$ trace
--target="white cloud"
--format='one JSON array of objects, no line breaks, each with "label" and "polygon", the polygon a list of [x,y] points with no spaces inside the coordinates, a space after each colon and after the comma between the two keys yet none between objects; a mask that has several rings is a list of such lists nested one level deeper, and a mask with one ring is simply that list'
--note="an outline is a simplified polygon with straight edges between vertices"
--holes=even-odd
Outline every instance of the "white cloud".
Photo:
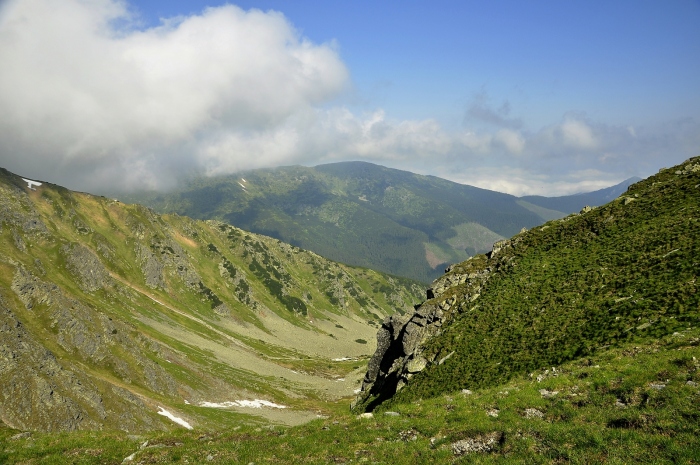
[{"label": "white cloud", "polygon": [[585,122],[576,119],[568,118],[558,127],[565,143],[576,148],[582,148],[589,149],[596,148],[597,144],[596,140],[590,127],[587,126]]},{"label": "white cloud", "polygon": [[644,127],[606,125],[574,112],[564,115],[559,122],[537,130],[529,129],[522,119],[512,117],[509,100],[492,109],[485,93],[478,94],[467,110],[463,131],[446,131],[436,120],[394,120],[381,109],[358,115],[334,101],[351,85],[349,74],[334,44],[315,44],[301,36],[281,13],[246,10],[230,5],[206,9],[202,14],[165,20],[157,28],[143,29],[125,3],[115,0],[13,0],[0,8],[0,166],[34,179],[49,180],[75,189],[101,191],[107,188],[166,187],[184,173],[196,171],[215,176],[253,168],[359,159],[516,194],[563,194],[604,187],[634,175],[646,175],[700,152],[700,123],[690,118]]},{"label": "white cloud", "polygon": [[522,152],[525,146],[525,139],[521,133],[512,130],[506,129],[500,129],[496,134],[496,140],[502,144],[510,153],[514,154],[518,154]]},{"label": "white cloud", "polygon": [[134,21],[123,3],[110,0],[21,0],[5,6],[0,25],[0,105],[3,109],[0,124],[3,151],[13,149],[57,168],[99,160],[104,164],[143,164],[140,159],[154,157],[156,164],[182,148],[223,137],[230,132],[265,131],[284,123],[287,118],[334,97],[348,85],[348,72],[332,44],[314,45],[299,35],[283,15],[274,12],[244,11],[232,5],[208,9],[199,15],[166,21],[160,27],[144,30],[114,29],[114,20]]}]

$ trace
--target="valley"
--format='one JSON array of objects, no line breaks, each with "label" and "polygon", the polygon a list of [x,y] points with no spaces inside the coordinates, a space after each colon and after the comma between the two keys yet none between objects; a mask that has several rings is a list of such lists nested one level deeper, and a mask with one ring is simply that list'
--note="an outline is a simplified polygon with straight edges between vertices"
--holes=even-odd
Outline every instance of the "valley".
[{"label": "valley", "polygon": [[[700,157],[636,183],[608,204],[544,222],[494,243],[489,251],[452,265],[426,289],[414,281],[333,262],[275,238],[253,234],[216,220],[195,220],[174,214],[162,216],[145,207],[70,191],[48,183],[36,187],[6,171],[2,177],[0,282],[2,415],[0,459],[12,463],[108,463],[410,463],[475,461],[479,463],[693,463],[700,460],[697,404],[700,400],[700,303],[696,280],[700,255]],[[478,225],[456,227],[453,244],[496,239]]]},{"label": "valley", "polygon": [[[411,311],[424,292],[418,283],[336,263],[271,238],[248,233],[223,223],[195,221],[179,216],[160,216],[144,207],[70,191],[47,183],[34,186],[8,172],[2,173],[0,292],[3,314],[2,349],[2,422],[17,428],[56,430],[118,428],[131,431],[168,428],[168,420],[156,414],[160,406],[195,425],[228,424],[230,411],[292,425],[314,418],[324,403],[350,397],[358,387],[364,361],[374,349],[374,334],[382,319],[396,311]],[[244,407],[245,402],[258,399],[284,405],[285,409]],[[201,405],[233,403],[223,411]]]}]

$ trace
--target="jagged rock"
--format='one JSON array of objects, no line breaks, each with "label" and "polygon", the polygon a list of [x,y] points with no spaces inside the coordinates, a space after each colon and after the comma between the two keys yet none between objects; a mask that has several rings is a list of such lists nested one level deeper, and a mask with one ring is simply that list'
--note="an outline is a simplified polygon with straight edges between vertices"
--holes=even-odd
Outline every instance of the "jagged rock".
[{"label": "jagged rock", "polygon": [[24,241],[22,237],[15,231],[13,231],[13,240],[16,247],[19,251],[24,252],[26,251],[26,246]]},{"label": "jagged rock", "polygon": [[406,371],[411,374],[420,372],[425,368],[427,364],[427,360],[421,356],[415,357],[417,358],[412,358],[406,365]]},{"label": "jagged rock", "polygon": [[[128,381],[136,380],[156,392],[175,396],[178,389],[177,383],[164,369],[144,355],[143,347],[149,343],[149,351],[157,352],[157,348],[142,336],[135,340],[129,335],[131,329],[123,323],[113,321],[108,317],[65,295],[58,286],[44,282],[22,267],[18,267],[13,278],[12,289],[28,309],[45,313],[51,324],[50,330],[57,330],[56,342],[68,353],[77,355],[81,359],[113,367],[115,374],[127,377]],[[101,402],[95,399],[89,401],[82,399],[90,405],[89,413],[82,413],[80,418],[92,418],[92,428],[105,419],[103,414],[95,415]],[[144,407],[141,401],[126,391],[119,391],[121,399],[139,409]],[[39,380],[36,387],[38,394],[46,390],[51,391],[51,385]],[[123,359],[126,354],[139,367],[138,371],[128,366]],[[123,352],[118,357],[110,350],[113,346],[119,346]],[[145,415],[140,414],[136,423],[143,424]],[[125,425],[134,424],[130,419]],[[77,424],[68,429],[79,428]],[[57,399],[51,394],[50,399]]]},{"label": "jagged rock", "polygon": [[231,315],[231,310],[228,306],[227,304],[223,303],[214,308],[214,312],[219,315],[222,316],[226,317]]},{"label": "jagged rock", "polygon": [[78,244],[64,245],[60,250],[66,259],[67,268],[78,280],[78,284],[81,289],[87,292],[93,292],[110,284],[111,280],[109,273],[97,257],[85,246]]},{"label": "jagged rock", "polygon": [[137,256],[140,258],[142,269],[147,286],[151,288],[158,288],[165,289],[165,284],[163,276],[163,264],[153,253],[150,249],[138,243],[136,247]]},{"label": "jagged rock", "polygon": [[33,234],[44,234],[48,233],[48,229],[39,216],[32,203],[23,189],[7,185],[0,186],[0,224],[5,223],[11,227],[21,229],[24,233]]},{"label": "jagged rock", "polygon": [[[462,306],[456,305],[457,299],[450,295],[450,290],[458,286],[466,301],[470,303],[479,297],[479,291],[489,278],[492,264],[496,264],[501,258],[488,258],[482,254],[460,264],[449,267],[447,273],[433,282],[427,293],[428,300],[416,308],[413,313],[402,317],[394,315],[385,319],[377,335],[377,349],[370,360],[367,371],[359,393],[350,406],[354,410],[372,409],[373,404],[389,397],[406,385],[412,376],[430,366],[436,358],[423,355],[423,344],[426,340],[439,333],[444,323],[451,319],[454,314],[465,310]],[[442,357],[437,363],[445,363],[455,352]],[[505,241],[500,247],[513,246],[512,241]]]},{"label": "jagged rock", "polygon": [[547,389],[540,389],[539,392],[543,399],[544,398],[552,398],[556,397],[559,393],[559,391],[551,391]]},{"label": "jagged rock", "polygon": [[540,418],[544,418],[544,413],[539,410],[535,408],[528,408],[523,412],[523,416],[528,419]]}]

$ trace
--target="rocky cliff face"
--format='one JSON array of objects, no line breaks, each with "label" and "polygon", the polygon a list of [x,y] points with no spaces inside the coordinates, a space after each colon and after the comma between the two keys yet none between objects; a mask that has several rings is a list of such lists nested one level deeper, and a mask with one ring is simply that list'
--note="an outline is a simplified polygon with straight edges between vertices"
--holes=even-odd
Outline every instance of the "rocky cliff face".
[{"label": "rocky cliff face", "polygon": [[[402,317],[397,314],[385,319],[377,335],[377,349],[371,359],[359,393],[350,406],[353,411],[371,410],[403,388],[413,376],[432,365],[441,365],[452,357],[454,352],[443,354],[425,352],[425,343],[432,338],[441,334],[443,328],[458,314],[469,311],[477,304],[483,287],[493,274],[513,268],[518,247],[528,247],[522,242],[527,229],[523,229],[520,233],[512,238],[496,242],[489,253],[472,257],[466,261],[446,268],[444,275],[433,282],[426,292],[426,301],[416,307],[414,313]],[[578,215],[571,215],[556,222],[563,223]],[[580,214],[594,210],[587,205]]]},{"label": "rocky cliff face", "polygon": [[512,258],[499,255],[499,251],[517,245],[519,241],[517,236],[512,239],[497,242],[490,253],[473,257],[466,261],[448,268],[443,276],[434,281],[426,293],[427,300],[416,308],[413,314],[402,317],[396,314],[385,319],[377,335],[377,349],[371,359],[359,393],[350,407],[354,410],[369,410],[402,389],[413,376],[431,364],[441,364],[453,355],[448,354],[437,360],[435,354],[425,354],[423,344],[429,339],[440,334],[443,325],[448,324],[455,314],[463,312],[469,308],[470,304],[479,298],[481,289],[494,271],[508,266]]}]

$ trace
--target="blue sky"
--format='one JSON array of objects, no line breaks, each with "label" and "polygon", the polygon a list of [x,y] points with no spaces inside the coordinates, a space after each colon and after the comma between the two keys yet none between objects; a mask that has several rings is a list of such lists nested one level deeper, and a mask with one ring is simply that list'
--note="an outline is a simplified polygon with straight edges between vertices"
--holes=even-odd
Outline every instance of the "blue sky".
[{"label": "blue sky", "polygon": [[700,1],[511,1],[489,2],[447,1],[422,2],[196,1],[117,2],[110,0],[66,0],[59,6],[50,0],[11,0],[0,9],[0,60],[14,66],[0,71],[0,104],[9,110],[0,121],[0,164],[6,168],[85,189],[95,186],[168,188],[183,174],[199,171],[213,175],[260,167],[360,159],[510,193],[556,195],[601,188],[632,176],[645,176],[700,152]]}]

